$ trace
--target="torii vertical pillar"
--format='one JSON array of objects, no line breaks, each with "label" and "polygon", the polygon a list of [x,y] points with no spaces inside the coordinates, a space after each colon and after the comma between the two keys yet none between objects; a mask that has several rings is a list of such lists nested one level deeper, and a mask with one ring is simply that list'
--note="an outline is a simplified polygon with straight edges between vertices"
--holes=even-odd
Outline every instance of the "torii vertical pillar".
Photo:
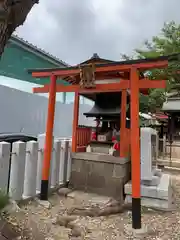
[{"label": "torii vertical pillar", "polygon": [[124,157],[126,156],[125,147],[126,141],[124,140],[128,137],[126,135],[125,137],[126,125],[126,111],[127,105],[126,107],[127,103],[127,90],[122,90],[121,95],[121,111],[120,128],[120,157]]},{"label": "torii vertical pillar", "polygon": [[135,229],[140,229],[141,227],[141,202],[140,177],[141,179],[140,172],[140,140],[139,119],[139,77],[138,72],[136,68],[132,67],[131,70],[130,74],[131,76],[130,80],[131,102],[130,107],[131,129],[131,161],[132,171],[131,169],[132,175],[132,228]]},{"label": "torii vertical pillar", "polygon": [[76,152],[77,150],[77,131],[78,127],[79,113],[79,93],[77,92],[75,92],[74,110],[73,118],[73,122],[72,137],[72,152]]},{"label": "torii vertical pillar", "polygon": [[51,158],[52,148],[53,133],[54,121],[55,110],[56,96],[56,76],[52,75],[50,79],[49,99],[48,106],[48,111],[47,120],[46,131],[44,156],[42,174],[41,188],[40,199],[43,200],[48,200],[48,186],[50,167]]}]

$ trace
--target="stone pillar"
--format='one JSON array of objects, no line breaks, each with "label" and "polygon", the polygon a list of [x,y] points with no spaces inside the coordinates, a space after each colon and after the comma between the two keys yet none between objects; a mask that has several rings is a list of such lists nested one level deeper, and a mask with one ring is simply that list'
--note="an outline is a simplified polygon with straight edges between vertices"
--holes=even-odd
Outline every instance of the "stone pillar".
[{"label": "stone pillar", "polygon": [[61,142],[62,141],[58,140],[54,142],[55,146],[56,151],[55,149],[56,153],[56,167],[57,165],[56,170],[56,182],[58,186],[59,184],[59,179],[60,175],[59,177],[60,171],[60,167],[61,153]]},{"label": "stone pillar", "polygon": [[39,193],[41,189],[42,172],[42,165],[44,157],[44,146],[45,134],[42,134],[38,136],[38,155],[37,170],[36,185],[36,191]]},{"label": "stone pillar", "polygon": [[63,184],[66,185],[67,183],[67,178],[68,164],[68,159],[69,153],[68,155],[69,149],[69,142],[70,141],[66,140],[64,142],[64,159],[63,174]]},{"label": "stone pillar", "polygon": [[156,138],[157,134],[155,130],[151,128],[147,127],[144,128],[141,128],[141,164],[141,180],[146,180],[151,181],[152,179],[153,174],[152,169],[153,154],[152,145],[152,135],[155,135]]},{"label": "stone pillar", "polygon": [[4,191],[2,192],[7,193],[8,189],[9,170],[10,152],[10,144],[6,142],[0,142],[0,187],[1,191]]},{"label": "stone pillar", "polygon": [[163,135],[163,155],[162,153],[163,160],[166,156],[166,135]]},{"label": "stone pillar", "polygon": [[52,149],[51,156],[50,166],[49,170],[49,174],[48,185],[48,189],[51,189],[52,183],[51,184],[52,178],[52,164],[54,157],[54,149]]},{"label": "stone pillar", "polygon": [[59,185],[63,184],[63,174],[64,160],[64,140],[60,139],[62,140],[60,140],[61,144],[60,159],[59,174]]},{"label": "stone pillar", "polygon": [[50,164],[49,175],[48,186],[49,190],[52,186],[52,172],[53,162],[54,160],[52,159],[55,159],[55,155],[54,142],[54,137],[52,137],[52,148],[51,157]]},{"label": "stone pillar", "polygon": [[67,176],[68,160],[68,145],[69,147],[68,141],[67,139],[63,139],[62,141],[61,139],[61,147],[60,160],[60,164],[59,179],[59,184],[66,184],[67,182]]},{"label": "stone pillar", "polygon": [[12,148],[12,154],[11,167],[10,178],[9,193],[10,197],[14,200],[20,200],[22,199],[24,184],[25,163],[26,151],[26,143],[19,141],[18,142],[14,142]]},{"label": "stone pillar", "polygon": [[61,144],[60,140],[55,140],[54,145],[54,147],[52,156],[51,173],[51,187],[55,188],[59,183],[59,174],[60,162],[60,158]]},{"label": "stone pillar", "polygon": [[41,185],[42,173],[42,164],[44,156],[44,149],[40,149],[39,147],[38,151],[38,155],[37,170],[36,185],[36,191],[39,193],[41,189]]},{"label": "stone pillar", "polygon": [[67,174],[67,180],[69,183],[71,172],[72,158],[72,150],[71,152],[72,144],[72,140],[69,140],[68,153],[68,159]]},{"label": "stone pillar", "polygon": [[26,157],[25,170],[24,187],[23,197],[34,197],[36,194],[36,185],[37,169],[38,151],[38,142],[34,141],[31,141],[27,143],[26,148]]},{"label": "stone pillar", "polygon": [[157,133],[156,138],[156,165],[157,167],[157,163],[159,156],[159,136]]}]

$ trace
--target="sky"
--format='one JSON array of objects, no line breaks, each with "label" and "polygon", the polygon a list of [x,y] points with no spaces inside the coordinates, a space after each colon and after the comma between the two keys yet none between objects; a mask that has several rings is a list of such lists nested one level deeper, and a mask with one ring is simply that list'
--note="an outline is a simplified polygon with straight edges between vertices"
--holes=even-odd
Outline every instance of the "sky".
[{"label": "sky", "polygon": [[180,16],[179,12],[180,6],[180,0],[94,0],[39,0],[39,3],[34,6],[28,16],[25,23],[16,30],[16,34],[40,48],[41,48],[62,60],[72,65],[79,63],[91,57],[96,52],[100,57],[115,60],[119,60],[122,54],[133,54],[133,49],[141,47],[146,39],[150,39],[159,33],[162,27],[164,22],[168,22],[173,20],[180,24]]},{"label": "sky", "polygon": [[17,34],[25,39],[49,52],[70,64],[76,64],[87,59],[93,55],[93,53],[98,53],[100,57],[115,60],[119,60],[122,53],[131,54],[135,48],[141,47],[144,40],[149,39],[158,34],[163,26],[164,22],[173,20],[180,23],[180,13],[179,15],[180,4],[180,0],[93,0],[39,0],[39,4],[35,5],[28,16],[25,24],[17,29]]}]

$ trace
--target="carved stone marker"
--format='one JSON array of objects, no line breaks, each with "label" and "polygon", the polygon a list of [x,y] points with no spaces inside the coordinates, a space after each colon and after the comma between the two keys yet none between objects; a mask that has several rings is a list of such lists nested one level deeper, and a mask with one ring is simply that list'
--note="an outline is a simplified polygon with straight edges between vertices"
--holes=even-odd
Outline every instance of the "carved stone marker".
[{"label": "carved stone marker", "polygon": [[141,140],[140,146],[141,160],[141,180],[146,180],[151,181],[154,175],[153,168],[152,164],[155,159],[156,161],[156,156],[155,152],[156,150],[154,147],[154,143],[156,146],[157,131],[151,128],[141,128],[141,136],[140,134]]},{"label": "carved stone marker", "polygon": [[[141,128],[141,145],[140,143],[141,150],[141,202],[142,206],[157,208],[163,210],[172,210],[174,206],[174,200],[172,183],[170,175],[162,173],[160,169],[153,167],[153,161],[156,161],[157,157],[157,149],[158,149],[157,145],[158,139],[156,130],[149,128]],[[131,195],[132,193],[132,185],[131,181],[125,185],[126,203],[131,203],[132,199]]]}]

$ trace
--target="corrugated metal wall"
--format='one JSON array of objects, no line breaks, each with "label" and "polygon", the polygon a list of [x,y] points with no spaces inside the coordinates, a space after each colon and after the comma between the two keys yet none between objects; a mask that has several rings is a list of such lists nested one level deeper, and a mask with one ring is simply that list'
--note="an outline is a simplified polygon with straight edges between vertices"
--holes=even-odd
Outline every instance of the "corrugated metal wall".
[{"label": "corrugated metal wall", "polygon": [[[0,132],[22,132],[28,134],[36,135],[45,132],[47,112],[48,98],[40,96],[25,92],[0,85]],[[63,104],[57,101],[56,107],[54,134],[57,137],[67,137],[72,135],[73,104]],[[93,125],[93,119],[86,119],[83,115],[83,113],[90,110],[93,106],[82,104],[80,107],[80,111],[79,124],[84,125]]]}]

